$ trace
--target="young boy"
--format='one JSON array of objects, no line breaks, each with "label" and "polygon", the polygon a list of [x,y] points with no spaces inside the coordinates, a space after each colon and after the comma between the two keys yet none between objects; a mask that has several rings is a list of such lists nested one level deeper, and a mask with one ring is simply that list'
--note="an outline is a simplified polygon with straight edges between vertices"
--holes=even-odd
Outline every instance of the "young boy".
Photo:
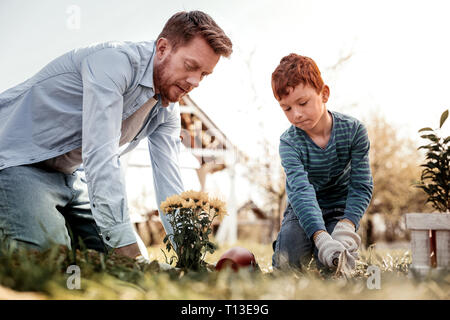
[{"label": "young boy", "polygon": [[322,80],[320,71],[314,61],[310,58],[291,53],[282,59],[272,75],[272,87],[274,95],[292,126],[281,135],[279,151],[282,164],[286,174],[286,188],[288,203],[280,231],[274,244],[273,267],[279,269],[287,267],[300,268],[309,262],[314,252],[318,267],[330,270],[336,268],[341,252],[347,257],[347,267],[354,269],[361,241],[356,232],[361,218],[368,206],[372,197],[373,183],[369,162],[369,142],[366,127],[355,118],[333,111],[328,111],[326,105],[331,90]]}]

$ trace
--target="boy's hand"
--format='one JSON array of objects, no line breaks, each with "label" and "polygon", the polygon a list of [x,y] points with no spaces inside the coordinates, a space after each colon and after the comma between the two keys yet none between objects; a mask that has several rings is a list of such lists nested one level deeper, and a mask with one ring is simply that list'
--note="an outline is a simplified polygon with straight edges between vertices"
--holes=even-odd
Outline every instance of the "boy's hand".
[{"label": "boy's hand", "polygon": [[333,263],[345,249],[344,245],[338,241],[333,239],[327,232],[323,231],[324,232],[319,232],[314,235],[314,241],[316,246],[318,250],[318,256],[321,263],[330,268],[336,268],[338,263]]},{"label": "boy's hand", "polygon": [[361,239],[355,231],[355,227],[354,227],[353,223],[342,220],[342,221],[338,222],[335,227],[331,235],[332,238],[342,243],[345,248],[352,255],[354,259],[358,259],[359,257],[357,250],[361,244]]}]

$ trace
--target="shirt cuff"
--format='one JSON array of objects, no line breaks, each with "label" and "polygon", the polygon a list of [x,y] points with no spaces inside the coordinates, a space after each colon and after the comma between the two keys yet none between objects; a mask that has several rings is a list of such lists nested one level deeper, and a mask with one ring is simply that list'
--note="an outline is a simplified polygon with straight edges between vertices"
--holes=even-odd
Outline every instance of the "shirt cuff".
[{"label": "shirt cuff", "polygon": [[355,226],[355,230],[356,232],[359,228],[360,217],[353,214],[345,213],[343,217],[343,219],[347,219],[351,221]]},{"label": "shirt cuff", "polygon": [[327,230],[324,223],[315,223],[311,225],[306,229],[304,230],[308,238],[312,240],[313,238],[314,233],[320,230],[323,230],[327,232]]},{"label": "shirt cuff", "polygon": [[129,221],[125,223],[116,225],[110,228],[100,228],[102,238],[106,245],[112,248],[118,248],[138,242],[135,235],[133,227]]}]

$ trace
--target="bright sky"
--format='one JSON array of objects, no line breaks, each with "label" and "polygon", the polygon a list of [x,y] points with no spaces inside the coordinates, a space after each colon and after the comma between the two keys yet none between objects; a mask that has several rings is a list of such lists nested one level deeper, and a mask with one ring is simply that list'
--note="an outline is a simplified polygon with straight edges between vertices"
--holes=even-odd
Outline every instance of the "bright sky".
[{"label": "bright sky", "polygon": [[[74,48],[111,40],[143,41],[155,39],[168,18],[179,10],[202,10],[211,15],[230,37],[234,44],[234,53],[231,58],[220,61],[213,74],[201,83],[190,95],[232,141],[244,150],[251,151],[258,139],[265,135],[276,147],[280,135],[289,125],[272,95],[270,84],[270,75],[282,57],[292,52],[313,57],[331,88],[331,98],[326,106],[331,109],[369,120],[370,111],[382,112],[405,136],[418,137],[417,130],[426,126],[436,127],[442,112],[450,107],[450,40],[449,1],[390,1],[232,0],[179,0],[163,1],[145,0],[83,1],[71,0],[1,0],[0,5],[0,37],[2,44],[0,54],[0,92],[27,79],[54,58]],[[335,72],[329,68],[349,52],[352,57]],[[73,19],[75,12],[69,10],[73,4],[79,9],[79,29]],[[450,124],[445,127],[448,136]]]}]

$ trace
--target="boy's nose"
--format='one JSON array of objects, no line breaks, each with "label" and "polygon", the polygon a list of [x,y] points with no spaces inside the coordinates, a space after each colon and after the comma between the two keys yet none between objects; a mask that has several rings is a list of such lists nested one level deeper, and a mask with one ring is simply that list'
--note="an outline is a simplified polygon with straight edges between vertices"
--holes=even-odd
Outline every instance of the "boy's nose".
[{"label": "boy's nose", "polygon": [[301,120],[302,118],[303,117],[301,112],[299,111],[295,111],[294,116],[294,118],[297,122]]}]

